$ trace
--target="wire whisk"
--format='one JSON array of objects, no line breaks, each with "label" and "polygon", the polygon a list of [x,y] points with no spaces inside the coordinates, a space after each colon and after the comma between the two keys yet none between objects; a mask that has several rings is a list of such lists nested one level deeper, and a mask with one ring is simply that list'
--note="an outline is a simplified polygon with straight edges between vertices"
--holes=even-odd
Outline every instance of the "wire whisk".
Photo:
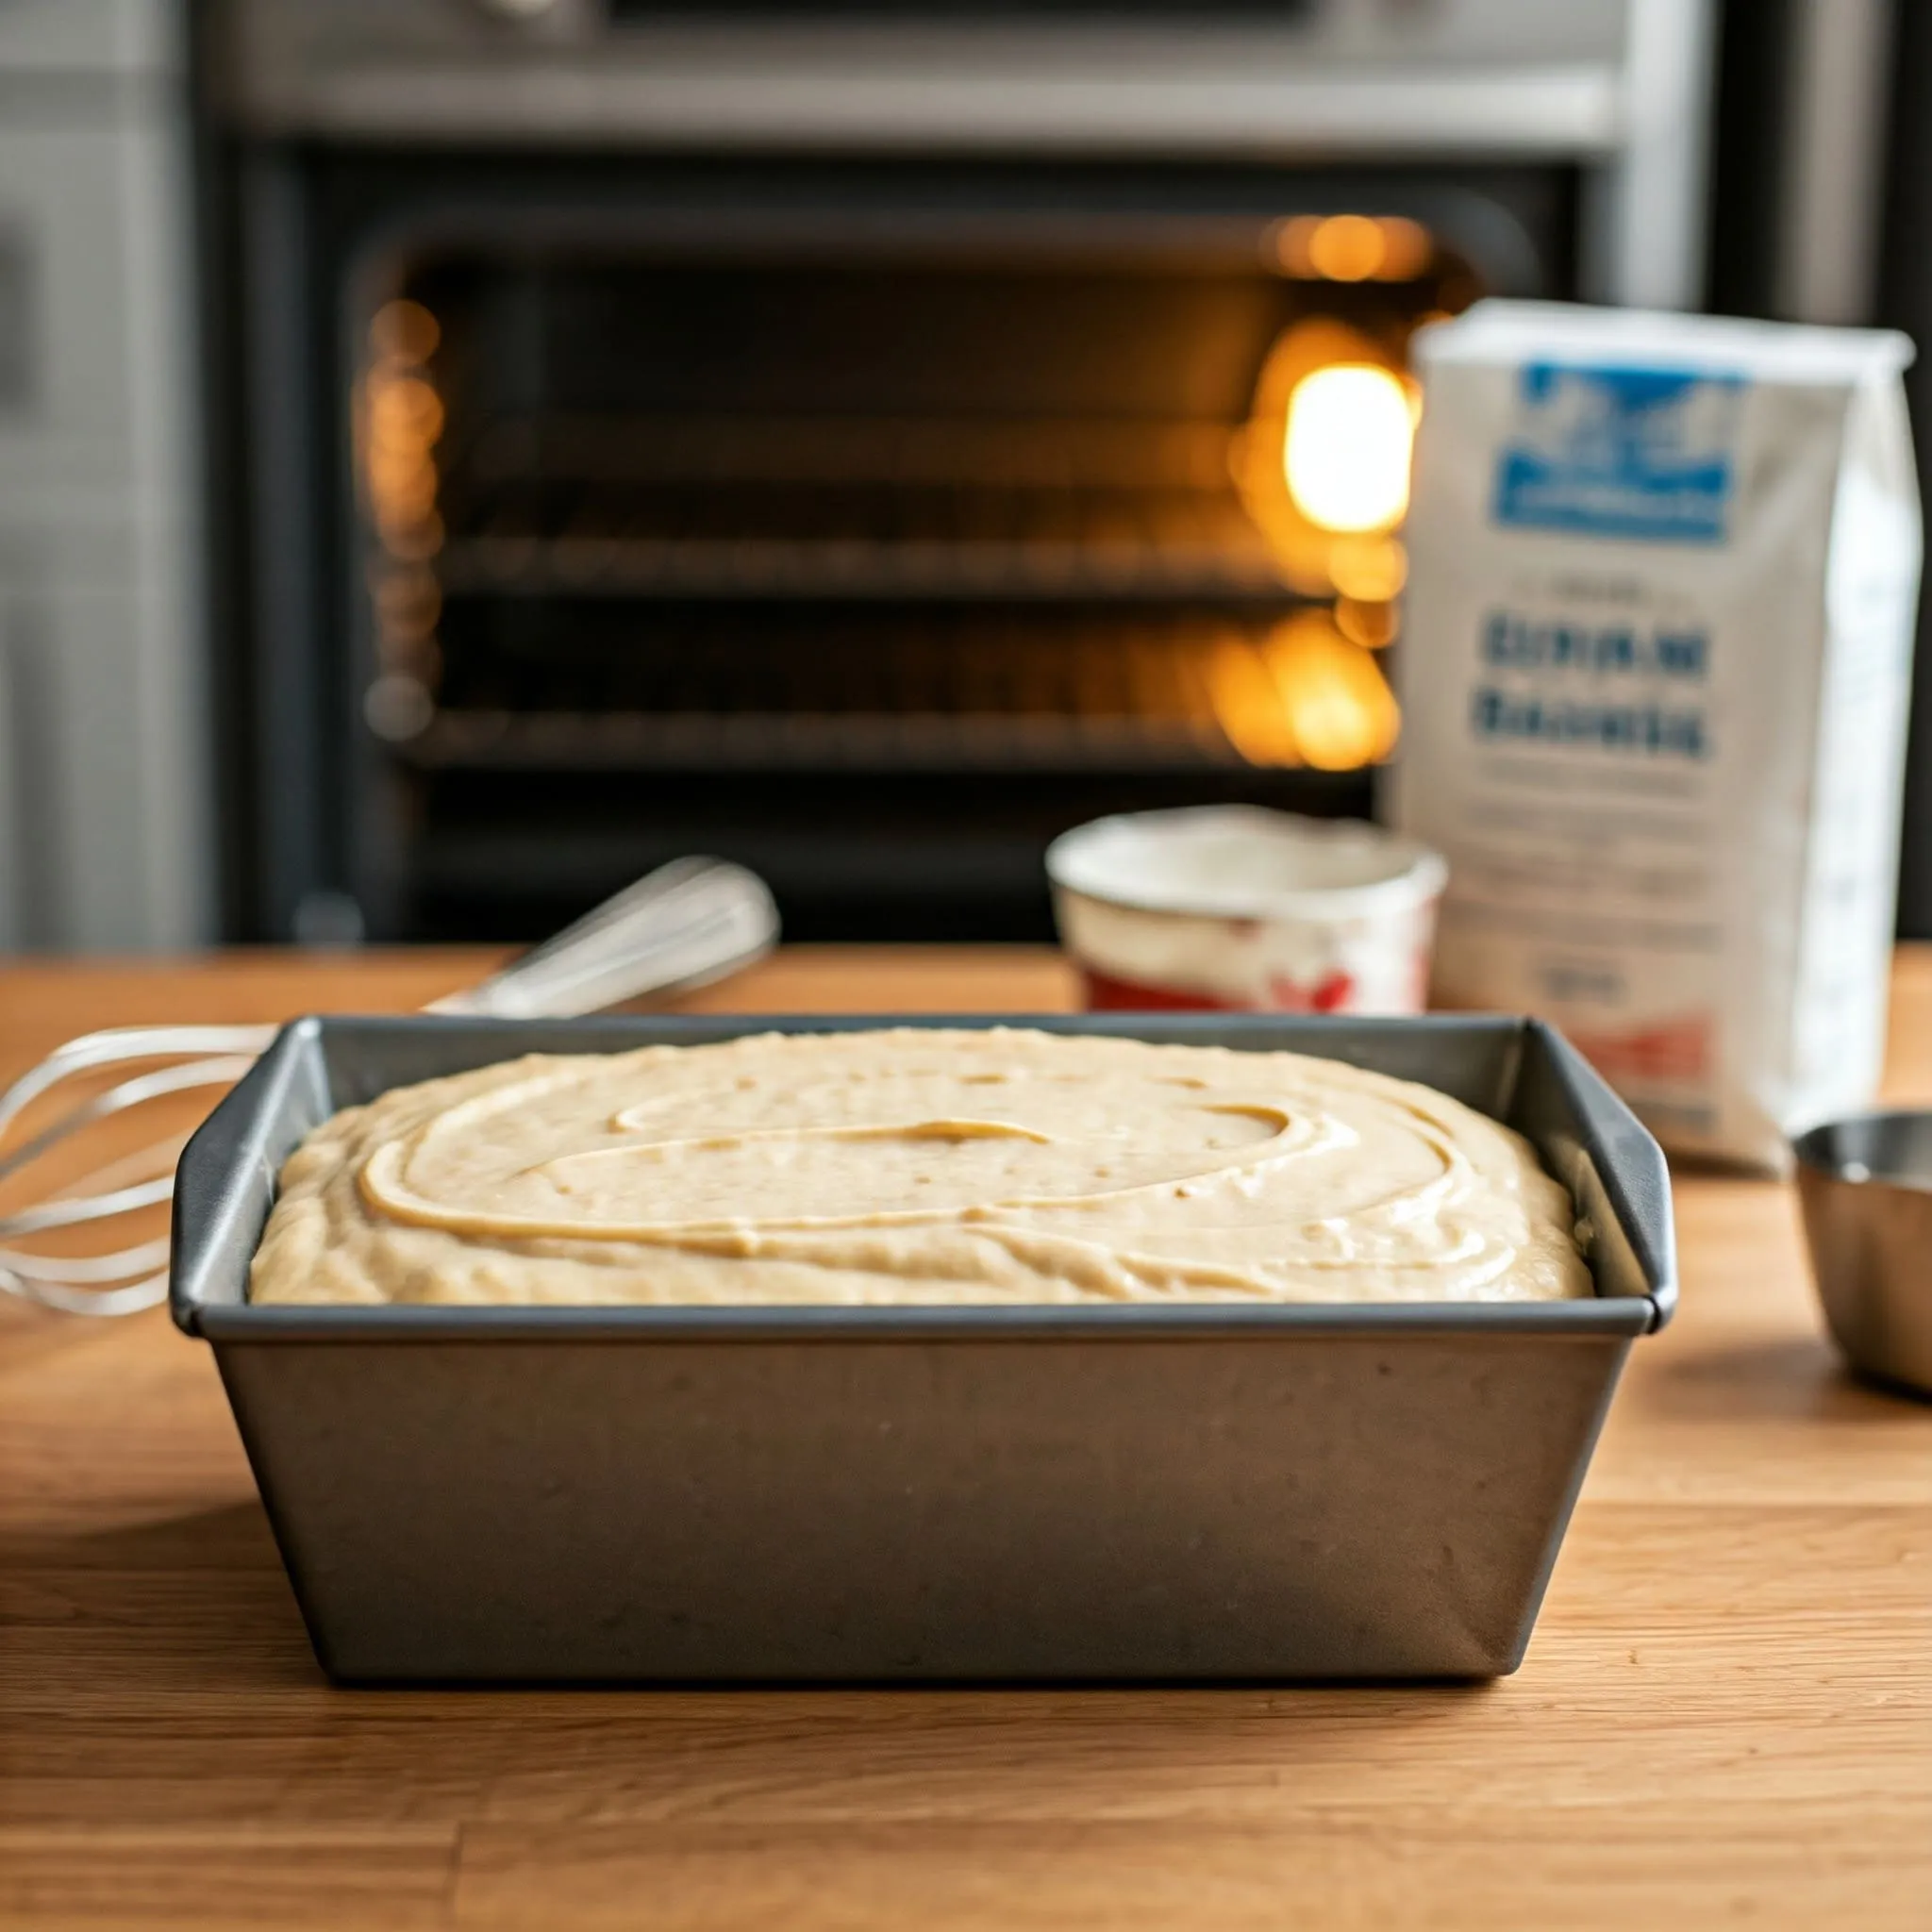
[{"label": "wire whisk", "polygon": [[[643,995],[686,990],[717,979],[764,956],[777,941],[777,911],[764,882],[742,867],[711,858],[689,857],[660,867],[482,983],[430,1004],[429,1013],[509,1018],[565,1017],[596,1011]],[[226,1086],[243,1075],[275,1035],[273,1025],[162,1025],[108,1028],[69,1041],[0,1094],[0,1183],[4,1183],[98,1123],[170,1095]],[[15,1243],[59,1230],[113,1223],[169,1202],[182,1134],[107,1162],[32,1206],[0,1216],[0,1291],[58,1310],[105,1317],[154,1307],[167,1295],[168,1240],[162,1235],[92,1255],[59,1255]],[[66,1084],[124,1066],[144,1069],[80,1097],[12,1148],[6,1144],[27,1109]]]}]

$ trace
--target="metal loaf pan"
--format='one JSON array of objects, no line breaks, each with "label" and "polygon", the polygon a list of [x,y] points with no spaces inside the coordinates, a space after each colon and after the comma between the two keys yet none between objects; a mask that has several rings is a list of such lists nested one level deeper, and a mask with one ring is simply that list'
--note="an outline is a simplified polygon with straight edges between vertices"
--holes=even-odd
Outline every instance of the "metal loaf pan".
[{"label": "metal loaf pan", "polygon": [[[172,1308],[180,1327],[209,1341],[320,1662],[353,1682],[1257,1680],[1492,1676],[1517,1668],[1627,1347],[1670,1316],[1675,1277],[1667,1172],[1656,1143],[1572,1049],[1537,1022],[1457,1016],[1378,1023],[1283,1017],[1114,1015],[1030,1021],[641,1018],[536,1024],[433,1019],[308,1018],[291,1024],[186,1148],[175,1195]],[[900,1024],[1002,1025],[1327,1055],[1434,1085],[1524,1130],[1572,1191],[1590,1230],[1595,1299],[1541,1304],[776,1309],[248,1306],[246,1277],[284,1156],[333,1110],[394,1087],[531,1051],[577,1052]]]}]

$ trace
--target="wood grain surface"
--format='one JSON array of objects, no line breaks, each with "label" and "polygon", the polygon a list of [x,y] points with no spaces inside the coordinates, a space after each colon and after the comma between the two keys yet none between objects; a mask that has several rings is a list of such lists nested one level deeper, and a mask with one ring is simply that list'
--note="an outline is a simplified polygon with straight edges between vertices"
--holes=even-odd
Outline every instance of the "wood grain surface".
[{"label": "wood grain surface", "polygon": [[[1307,1927],[1932,1927],[1932,1409],[1849,1381],[1822,1340],[1785,1187],[1700,1173],[1678,1177],[1685,1298],[1674,1328],[1637,1346],[1522,1673],[1492,1687],[1058,1692],[338,1692],[315,1671],[208,1355],[155,1314],[114,1324],[0,1307],[0,1924],[11,1926]],[[266,1019],[310,1008],[404,1008],[472,977],[484,955],[443,953],[325,958],[246,955],[170,967],[19,966],[0,973],[0,1075],[8,1078],[70,1032],[131,1021]],[[795,951],[694,1002],[711,1009],[1041,1009],[1068,1002],[1068,974],[1044,952]],[[1932,1101],[1932,957],[1902,958],[1895,1003],[1893,1091]]]}]

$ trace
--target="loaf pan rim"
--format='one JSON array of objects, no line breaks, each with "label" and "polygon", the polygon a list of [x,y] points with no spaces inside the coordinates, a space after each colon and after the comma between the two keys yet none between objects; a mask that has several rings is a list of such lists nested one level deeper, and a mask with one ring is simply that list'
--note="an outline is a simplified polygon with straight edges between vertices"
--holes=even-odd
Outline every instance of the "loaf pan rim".
[{"label": "loaf pan rim", "polygon": [[[1337,1018],[1244,1013],[1068,1013],[638,1014],[541,1022],[345,1012],[306,1014],[284,1024],[255,1067],[192,1137],[179,1160],[170,1278],[170,1312],[182,1332],[217,1343],[654,1341],[840,1341],[1241,1339],[1317,1334],[1363,1339],[1463,1332],[1543,1338],[1635,1336],[1662,1327],[1674,1309],[1677,1278],[1663,1154],[1632,1112],[1553,1026],[1530,1016],[1464,1013]],[[756,1306],[272,1304],[209,1298],[207,1288],[221,1267],[208,1228],[228,1215],[273,1101],[313,1065],[308,1050],[333,1026],[378,1035],[502,1035],[506,1058],[532,1049],[513,1042],[534,1031],[584,1039],[587,1051],[646,1043],[669,1031],[695,1044],[759,1033],[829,1033],[893,1028],[982,1030],[1004,1027],[1138,1039],[1145,1026],[1221,1044],[1230,1027],[1278,1024],[1305,1041],[1325,1031],[1514,1038],[1517,1060],[1535,1039],[1579,1097],[1586,1123],[1600,1135],[1614,1130],[1643,1174],[1607,1161],[1602,1176],[1624,1228],[1647,1257],[1648,1292],[1559,1301],[1131,1305],[969,1304],[932,1307],[889,1305]],[[1641,1191],[1656,1191],[1649,1217]]]}]

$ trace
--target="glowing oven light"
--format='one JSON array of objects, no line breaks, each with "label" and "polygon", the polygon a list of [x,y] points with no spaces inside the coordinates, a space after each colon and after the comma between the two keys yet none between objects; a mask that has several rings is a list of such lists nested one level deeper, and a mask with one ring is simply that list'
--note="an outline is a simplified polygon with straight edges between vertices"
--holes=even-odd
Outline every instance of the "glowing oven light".
[{"label": "glowing oven light", "polygon": [[1414,421],[1409,396],[1400,378],[1388,369],[1370,363],[1339,363],[1309,372],[1295,387],[1289,401],[1284,454],[1286,480],[1295,505],[1309,522],[1328,531],[1355,533],[1388,529],[1400,521],[1407,507]]},{"label": "glowing oven light", "polygon": [[379,548],[369,572],[379,672],[365,691],[364,717],[376,736],[401,743],[421,735],[435,718],[441,655],[436,633],[441,602],[440,584],[429,563],[442,547],[444,532],[438,506],[441,478],[433,452],[445,430],[445,408],[432,382],[429,362],[440,342],[440,327],[430,311],[410,300],[393,300],[377,308],[369,329],[369,358],[356,387],[356,425],[365,504]]}]

